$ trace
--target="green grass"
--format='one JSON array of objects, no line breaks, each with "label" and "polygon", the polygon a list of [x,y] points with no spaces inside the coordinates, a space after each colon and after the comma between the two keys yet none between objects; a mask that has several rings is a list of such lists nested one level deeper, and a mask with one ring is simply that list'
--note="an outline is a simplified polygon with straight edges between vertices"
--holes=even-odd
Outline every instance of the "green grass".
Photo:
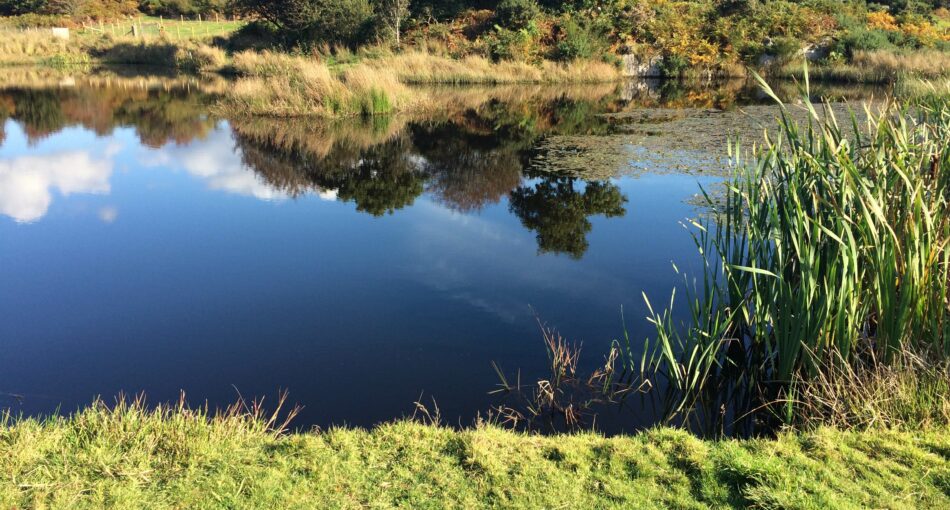
[{"label": "green grass", "polygon": [[88,23],[79,32],[85,34],[107,34],[117,36],[131,36],[132,26],[136,25],[140,28],[142,36],[146,39],[156,39],[160,37],[163,29],[166,37],[171,41],[201,39],[209,39],[215,37],[225,37],[241,28],[246,23],[242,21],[230,21],[223,18],[216,22],[214,16],[208,20],[198,21],[194,19],[167,18],[163,19],[156,17],[144,16],[129,20],[125,20],[109,23]]},{"label": "green grass", "polygon": [[823,429],[807,434],[782,434],[776,440],[702,441],[682,431],[660,429],[628,437],[605,438],[594,434],[548,437],[525,435],[486,425],[461,431],[409,422],[387,424],[371,430],[335,429],[318,433],[276,434],[259,418],[235,414],[215,417],[182,408],[152,412],[126,405],[112,411],[93,406],[69,418],[9,420],[0,427],[0,507],[7,508],[542,508],[769,508],[950,508],[950,431],[939,429],[915,432],[873,431],[857,433]]}]

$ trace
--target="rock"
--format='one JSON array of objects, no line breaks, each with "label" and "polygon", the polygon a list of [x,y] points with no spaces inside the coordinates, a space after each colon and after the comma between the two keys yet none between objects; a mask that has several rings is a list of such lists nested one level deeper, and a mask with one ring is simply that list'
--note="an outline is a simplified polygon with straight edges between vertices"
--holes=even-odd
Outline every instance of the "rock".
[{"label": "rock", "polygon": [[830,44],[824,43],[817,43],[819,44],[807,45],[801,49],[801,54],[807,61],[816,61],[824,59],[830,54]]},{"label": "rock", "polygon": [[638,80],[629,80],[625,82],[621,88],[620,98],[624,101],[629,102],[636,100],[651,102],[657,101],[660,97],[660,88],[661,82],[654,80],[648,80],[640,79]]},{"label": "rock", "polygon": [[767,67],[771,66],[777,62],[777,56],[770,54],[763,54],[758,57],[757,64],[760,67]]},{"label": "rock", "polygon": [[647,57],[631,54],[627,54],[622,56],[623,70],[623,75],[627,77],[663,77],[663,72],[661,66],[663,58],[659,56]]}]

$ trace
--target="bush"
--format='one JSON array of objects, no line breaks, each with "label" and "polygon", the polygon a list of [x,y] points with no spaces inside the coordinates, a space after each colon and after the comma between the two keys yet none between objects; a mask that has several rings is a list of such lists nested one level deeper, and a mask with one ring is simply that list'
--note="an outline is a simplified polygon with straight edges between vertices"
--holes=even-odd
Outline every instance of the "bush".
[{"label": "bush", "polygon": [[487,44],[490,56],[494,61],[505,60],[524,61],[529,59],[532,53],[533,41],[531,34],[526,30],[509,30],[504,28],[500,28],[493,34],[487,38]]},{"label": "bush", "polygon": [[285,45],[309,47],[317,45],[341,45],[354,46],[367,36],[375,18],[372,6],[368,0],[234,0],[234,8],[244,14],[266,20],[275,26]]},{"label": "bush", "polygon": [[587,26],[581,25],[569,18],[561,24],[561,29],[563,33],[563,38],[557,43],[557,58],[560,60],[574,60],[580,58],[590,58],[598,49],[600,45],[597,37]]},{"label": "bush", "polygon": [[526,28],[536,19],[539,14],[539,8],[535,0],[501,0],[496,9],[496,17],[498,24],[505,28],[516,30]]},{"label": "bush", "polygon": [[677,77],[683,74],[690,66],[689,60],[684,56],[676,54],[668,54],[663,57],[660,66],[664,75],[670,77]]},{"label": "bush", "polygon": [[896,49],[894,45],[889,38],[887,32],[880,30],[869,30],[860,28],[856,28],[846,32],[838,42],[836,50],[850,58],[857,52],[864,51],[872,51],[885,49],[890,50]]},{"label": "bush", "polygon": [[767,47],[767,53],[774,56],[778,64],[787,63],[794,59],[802,48],[802,44],[799,40],[789,37],[776,37],[772,42],[771,46]]},{"label": "bush", "polygon": [[226,46],[230,51],[235,52],[246,50],[260,50],[269,49],[279,45],[282,41],[281,37],[278,33],[276,28],[271,24],[259,21],[253,21],[248,23],[230,35],[226,42]]}]

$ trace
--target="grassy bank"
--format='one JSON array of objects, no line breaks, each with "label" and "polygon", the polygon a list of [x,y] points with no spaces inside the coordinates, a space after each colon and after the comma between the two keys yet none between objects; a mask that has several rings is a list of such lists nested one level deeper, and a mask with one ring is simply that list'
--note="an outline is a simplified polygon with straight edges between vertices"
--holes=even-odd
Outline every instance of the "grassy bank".
[{"label": "grassy bank", "polygon": [[[875,50],[877,51],[858,51],[848,60],[819,62],[808,69],[809,77],[813,80],[835,81],[850,83],[892,83],[900,79],[913,78],[927,80],[935,80],[950,77],[950,52],[927,50],[897,52],[893,51]],[[768,76],[804,79],[802,61],[794,61],[772,69],[764,70]]]},{"label": "grassy bank", "polygon": [[821,429],[811,433],[784,434],[773,440],[706,442],[680,431],[661,429],[630,437],[606,438],[591,434],[551,437],[529,436],[486,425],[462,431],[401,421],[370,430],[338,429],[317,433],[277,434],[257,415],[236,413],[215,417],[182,408],[150,412],[128,405],[110,411],[102,407],[89,408],[71,417],[45,421],[9,420],[0,427],[0,506],[64,508],[315,508],[407,507],[416,508],[556,508],[743,508],[753,505],[763,508],[946,508],[950,503],[950,432],[943,429],[910,433],[889,431],[849,432]]},{"label": "grassy bank", "polygon": [[616,66],[597,62],[581,61],[563,64],[547,62],[537,65],[509,62],[493,63],[481,57],[471,57],[458,61],[419,52],[390,55],[373,59],[360,60],[348,65],[330,65],[327,61],[270,52],[242,52],[234,56],[231,70],[240,76],[221,107],[230,114],[283,116],[314,115],[328,117],[386,114],[401,111],[424,111],[446,107],[427,91],[409,86],[415,84],[476,84],[557,83],[564,84],[613,82],[621,77]]}]

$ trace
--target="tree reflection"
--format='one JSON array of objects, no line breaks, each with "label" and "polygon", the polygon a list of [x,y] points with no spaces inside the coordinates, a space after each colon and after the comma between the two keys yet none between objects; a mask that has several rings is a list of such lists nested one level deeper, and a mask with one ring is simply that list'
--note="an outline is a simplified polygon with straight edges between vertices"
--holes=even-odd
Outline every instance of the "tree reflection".
[{"label": "tree reflection", "polygon": [[14,107],[10,114],[13,119],[23,124],[30,143],[35,143],[50,134],[63,129],[67,124],[67,120],[62,108],[61,100],[54,91],[28,89],[16,91],[12,99]]},{"label": "tree reflection", "polygon": [[29,142],[35,143],[71,125],[80,125],[100,136],[110,134],[114,128],[124,126],[134,127],[142,143],[150,147],[157,148],[171,142],[182,144],[205,136],[213,129],[215,122],[208,112],[206,96],[197,91],[173,88],[157,89],[130,87],[78,87],[74,88],[11,88],[0,91],[0,113],[5,118],[11,118],[21,124]]},{"label": "tree reflection", "polygon": [[334,137],[332,132],[302,128],[289,131],[286,123],[271,121],[252,121],[248,123],[233,123],[235,142],[244,163],[264,178],[266,182],[292,196],[298,196],[309,191],[320,193],[335,193],[339,200],[354,202],[358,211],[380,216],[409,206],[423,193],[427,177],[413,157],[412,146],[405,136],[398,135],[364,147],[354,145],[350,139]]},{"label": "tree reflection", "polygon": [[480,210],[489,203],[497,203],[521,182],[522,166],[519,148],[513,145],[510,140],[493,131],[473,132],[456,123],[445,123],[438,126],[414,126],[412,138],[424,162],[424,168],[429,178],[427,189],[443,204],[452,209],[463,212]]},{"label": "tree reflection", "polygon": [[331,172],[315,175],[315,181],[326,189],[335,189],[339,199],[354,202],[358,211],[365,212],[377,216],[389,214],[412,204],[417,197],[423,193],[426,176],[417,167],[410,157],[404,144],[400,140],[372,148],[365,152],[354,167],[341,172]]},{"label": "tree reflection", "polygon": [[[261,118],[235,118],[229,120],[235,147],[243,164],[269,192],[262,195],[297,197],[309,193],[353,203],[359,212],[381,217],[410,206],[425,192],[446,208],[462,212],[476,211],[508,198],[511,210],[527,228],[536,232],[540,252],[566,253],[578,259],[586,252],[591,215],[623,216],[625,199],[614,184],[598,181],[582,185],[583,174],[590,178],[589,169],[562,174],[540,173],[537,160],[559,160],[560,154],[551,151],[539,159],[539,144],[548,137],[567,135],[601,136],[611,129],[609,121],[595,114],[603,109],[602,96],[581,100],[562,93],[509,101],[479,97],[480,102],[461,105],[437,118],[401,116],[326,121]],[[208,107],[214,95],[176,86],[139,86],[123,82],[123,86],[98,86],[18,88],[0,89],[0,115],[20,122],[31,143],[71,125],[80,125],[104,137],[120,126],[133,126],[142,144],[155,148],[205,138],[217,125]],[[524,185],[524,174],[540,175],[540,180]],[[613,169],[610,164],[600,164],[608,175]]]},{"label": "tree reflection", "polygon": [[608,218],[622,216],[626,213],[624,206],[627,200],[616,185],[605,181],[587,182],[581,191],[576,188],[577,178],[565,176],[546,176],[532,186],[521,186],[511,193],[509,210],[519,217],[525,227],[536,232],[539,252],[564,253],[575,259],[581,258],[588,248],[587,234],[592,228],[589,216],[602,215]]}]

